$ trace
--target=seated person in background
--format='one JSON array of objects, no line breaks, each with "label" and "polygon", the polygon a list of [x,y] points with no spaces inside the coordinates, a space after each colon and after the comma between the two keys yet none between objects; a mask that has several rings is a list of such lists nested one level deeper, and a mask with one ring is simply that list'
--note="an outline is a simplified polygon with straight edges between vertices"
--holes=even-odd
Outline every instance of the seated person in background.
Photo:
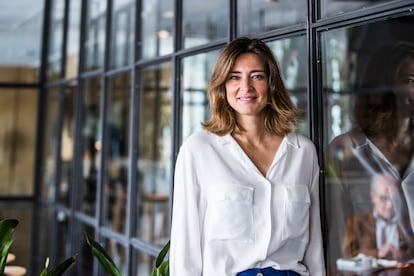
[{"label": "seated person in background", "polygon": [[390,176],[383,174],[374,176],[372,183],[370,195],[373,206],[372,212],[363,213],[350,218],[347,222],[346,226],[345,237],[343,243],[343,256],[347,258],[354,257],[360,253],[377,258],[401,261],[406,261],[413,258],[414,254],[413,239],[413,234],[410,230],[409,220],[401,218],[401,198],[397,186],[397,182]]}]

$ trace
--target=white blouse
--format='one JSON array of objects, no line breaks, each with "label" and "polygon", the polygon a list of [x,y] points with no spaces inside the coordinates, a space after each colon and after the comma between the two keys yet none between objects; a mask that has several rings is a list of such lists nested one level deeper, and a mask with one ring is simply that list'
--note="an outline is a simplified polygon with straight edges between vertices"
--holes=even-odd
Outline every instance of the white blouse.
[{"label": "white blouse", "polygon": [[170,256],[170,276],[230,276],[247,269],[270,267],[283,270],[293,270],[302,275],[320,276],[325,275],[320,219],[319,196],[319,167],[314,145],[307,137],[294,133],[288,134],[283,140],[265,178],[231,135],[220,136],[201,130],[190,136],[181,147],[176,161]]}]

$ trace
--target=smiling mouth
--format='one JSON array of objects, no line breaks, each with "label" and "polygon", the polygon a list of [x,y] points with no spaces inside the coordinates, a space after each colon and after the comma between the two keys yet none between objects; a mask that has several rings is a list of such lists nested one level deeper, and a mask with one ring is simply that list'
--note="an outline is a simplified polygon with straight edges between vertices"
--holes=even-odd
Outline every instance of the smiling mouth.
[{"label": "smiling mouth", "polygon": [[257,97],[250,96],[248,97],[239,97],[238,100],[245,101],[252,101],[256,99]]}]

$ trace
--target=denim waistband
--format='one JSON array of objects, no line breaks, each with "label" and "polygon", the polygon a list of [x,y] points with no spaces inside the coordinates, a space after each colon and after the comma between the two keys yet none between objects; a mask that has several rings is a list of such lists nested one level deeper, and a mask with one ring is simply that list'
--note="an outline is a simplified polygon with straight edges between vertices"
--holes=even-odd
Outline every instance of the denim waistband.
[{"label": "denim waistband", "polygon": [[269,268],[254,268],[250,269],[237,273],[237,275],[235,276],[301,276],[297,272],[289,270],[276,270],[271,267],[267,267]]}]

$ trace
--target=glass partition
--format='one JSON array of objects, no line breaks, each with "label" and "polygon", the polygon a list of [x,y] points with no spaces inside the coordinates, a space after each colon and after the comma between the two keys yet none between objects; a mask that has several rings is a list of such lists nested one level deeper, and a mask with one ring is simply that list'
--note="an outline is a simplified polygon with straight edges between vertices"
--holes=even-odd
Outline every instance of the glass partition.
[{"label": "glass partition", "polygon": [[60,184],[58,190],[58,201],[66,206],[70,206],[70,197],[73,186],[73,160],[75,140],[75,99],[78,87],[76,82],[72,82],[65,86],[62,104],[63,120],[63,124],[61,130],[60,170]]},{"label": "glass partition", "polygon": [[319,0],[320,4],[319,6],[320,10],[320,17],[330,17],[352,11],[363,9],[378,4],[386,2],[390,2],[393,0],[378,0],[370,1],[362,0],[348,1],[326,0]]},{"label": "glass partition", "polygon": [[238,24],[238,30],[237,28],[238,35],[249,35],[264,32],[291,25],[306,22],[307,16],[307,1],[300,0],[280,1],[267,1],[245,0],[237,0]]},{"label": "glass partition", "polygon": [[172,53],[174,50],[174,1],[170,0],[157,0],[153,1],[141,1],[142,8],[141,19],[141,29],[142,37],[141,54],[143,58],[149,58]]},{"label": "glass partition", "polygon": [[103,67],[104,59],[105,44],[106,30],[106,11],[107,7],[106,4],[107,0],[88,0],[88,11],[87,24],[85,46],[85,70],[88,71],[95,70],[99,69]]},{"label": "glass partition", "polygon": [[137,235],[140,239],[153,244],[163,245],[169,238],[168,224],[169,220],[169,197],[171,190],[170,184],[172,179],[171,156],[171,117],[172,109],[171,96],[172,86],[171,63],[164,63],[159,65],[146,68],[141,72],[140,78],[142,82],[141,91],[141,103],[139,137],[139,142],[138,147],[139,151],[138,170],[139,204],[137,213],[141,214],[138,218]]},{"label": "glass partition", "polygon": [[308,106],[309,102],[308,98],[308,56],[306,42],[306,36],[302,35],[303,36],[290,37],[275,41],[269,42],[268,45],[272,50],[280,68],[283,80],[293,102],[300,109],[300,120],[297,131],[302,134],[309,136],[309,121]]},{"label": "glass partition", "polygon": [[68,78],[76,77],[78,73],[79,59],[80,36],[81,16],[81,0],[69,0],[70,4],[68,13],[68,23],[66,53],[66,60],[65,77]]},{"label": "glass partition", "polygon": [[34,163],[36,135],[36,125],[38,97],[38,90],[34,89],[15,89],[5,88],[0,90],[0,186],[0,196],[32,196],[34,191],[33,188]]},{"label": "glass partition", "polygon": [[51,19],[49,33],[50,31],[50,36],[47,63],[47,75],[49,81],[58,79],[60,77],[62,66],[63,27],[65,0],[58,0],[56,1],[51,1]]},{"label": "glass partition", "polygon": [[[413,17],[399,17],[377,22],[365,23],[361,25],[327,31],[321,34],[322,49],[324,108],[324,136],[325,168],[326,174],[324,190],[324,211],[326,216],[327,262],[328,270],[334,275],[341,275],[346,268],[337,264],[337,260],[354,257],[361,253],[374,258],[393,260],[404,263],[414,258],[413,214],[414,182],[412,155],[414,151],[413,135],[414,55],[413,37],[408,34],[414,27]],[[381,34],[375,35],[376,28],[381,28]]]},{"label": "glass partition", "polygon": [[0,29],[0,82],[29,83],[37,83],[39,80],[39,71],[41,63],[41,50],[43,18],[44,8],[44,0],[21,0],[17,1],[1,1],[0,18],[1,18]]},{"label": "glass partition", "polygon": [[[44,237],[35,237],[31,235],[33,223],[33,203],[29,202],[17,201],[2,201],[0,204],[0,218],[17,219],[18,223],[13,233],[13,242],[10,248],[10,252],[16,256],[16,260],[10,264],[25,267],[29,272],[30,264],[32,257],[30,253],[31,251],[32,238],[36,238],[40,239],[40,242],[44,242],[43,246],[48,247],[46,246],[50,243],[46,240],[42,239]],[[2,240],[4,240],[4,229],[2,232]],[[46,228],[44,232],[48,232]],[[2,244],[6,244],[3,241]]]},{"label": "glass partition", "polygon": [[60,92],[58,88],[54,89],[47,90],[46,95],[45,118],[45,122],[42,135],[44,142],[42,158],[43,156],[42,165],[42,196],[46,198],[54,199],[54,188],[56,183],[57,153],[57,140],[59,129],[58,130],[59,100],[59,96]]},{"label": "glass partition", "polygon": [[183,140],[189,136],[192,133],[201,128],[201,123],[206,121],[209,118],[210,114],[207,91],[211,76],[220,51],[216,50],[211,52],[204,53],[193,56],[187,57],[182,60],[182,83],[181,81],[182,89],[182,130],[181,137]]},{"label": "glass partition", "polygon": [[132,64],[133,60],[134,48],[134,40],[135,6],[135,1],[129,0],[115,0],[113,4],[114,8],[112,14],[112,18],[111,61],[111,68],[116,68]]},{"label": "glass partition", "polygon": [[83,109],[82,132],[82,143],[83,147],[82,162],[82,174],[83,180],[81,184],[80,191],[82,203],[81,204],[81,210],[90,215],[95,215],[96,191],[98,178],[97,178],[100,168],[99,162],[101,153],[101,125],[102,115],[100,112],[101,105],[100,100],[102,96],[101,87],[101,78],[93,78],[85,81],[83,92]]},{"label": "glass partition", "polygon": [[107,157],[106,167],[103,188],[104,220],[104,224],[117,232],[126,233],[126,219],[127,195],[129,144],[130,108],[131,80],[130,75],[122,75],[109,80],[109,99],[107,109],[107,123],[106,136],[108,147],[106,151]]},{"label": "glass partition", "polygon": [[228,32],[228,20],[229,14],[228,7],[229,7],[228,3],[221,0],[200,1],[188,0],[183,0],[183,16],[182,31],[184,48],[188,48],[204,44],[221,39],[226,39]]}]

